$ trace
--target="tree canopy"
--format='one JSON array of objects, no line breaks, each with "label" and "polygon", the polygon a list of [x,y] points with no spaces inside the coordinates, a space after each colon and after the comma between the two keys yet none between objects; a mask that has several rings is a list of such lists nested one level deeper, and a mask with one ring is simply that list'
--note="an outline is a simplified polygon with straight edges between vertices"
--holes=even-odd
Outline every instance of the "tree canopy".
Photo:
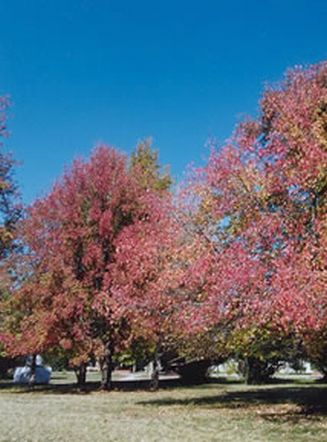
[{"label": "tree canopy", "polygon": [[[76,160],[58,181],[48,195],[32,203],[20,225],[20,240],[23,245],[24,275],[3,304],[4,316],[2,338],[9,355],[49,352],[68,355],[71,365],[81,370],[92,357],[98,359],[103,369],[103,384],[109,386],[113,356],[141,342],[154,349],[153,355],[169,345],[181,355],[193,352],[194,358],[216,360],[232,355],[246,360],[249,382],[270,374],[279,360],[293,357],[302,350],[326,372],[327,294],[327,63],[290,70],[280,83],[263,91],[258,118],[247,118],[238,125],[229,141],[223,146],[213,145],[206,165],[193,171],[179,193],[173,195],[171,177],[159,164],[157,151],[152,149],[150,140],[140,141],[130,158],[105,144],[94,149],[89,160]],[[15,202],[16,189],[11,178],[12,159],[3,153],[0,160],[0,205],[3,221],[0,231],[1,257],[5,257],[20,211]],[[6,127],[2,118],[0,129],[2,135]]]}]

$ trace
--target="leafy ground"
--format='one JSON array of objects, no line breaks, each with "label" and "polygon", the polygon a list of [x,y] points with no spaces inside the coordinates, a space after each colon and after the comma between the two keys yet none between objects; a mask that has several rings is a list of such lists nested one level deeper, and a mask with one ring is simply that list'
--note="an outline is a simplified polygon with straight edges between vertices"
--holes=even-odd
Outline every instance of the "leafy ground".
[{"label": "leafy ground", "polygon": [[327,385],[311,382],[282,382],[267,386],[257,387],[248,387],[236,382],[221,381],[195,387],[183,387],[171,384],[155,393],[132,387],[133,391],[114,391],[107,393],[96,391],[96,382],[91,382],[89,392],[79,393],[72,384],[73,377],[58,373],[50,387],[37,387],[33,390],[26,388],[18,388],[7,382],[0,383],[0,441],[7,441],[187,441],[243,441],[279,441],[327,441]]}]

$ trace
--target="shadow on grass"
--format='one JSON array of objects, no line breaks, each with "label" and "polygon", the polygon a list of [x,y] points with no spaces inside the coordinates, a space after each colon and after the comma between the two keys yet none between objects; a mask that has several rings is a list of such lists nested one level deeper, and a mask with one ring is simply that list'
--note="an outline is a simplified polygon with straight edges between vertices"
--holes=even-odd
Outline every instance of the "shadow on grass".
[{"label": "shadow on grass", "polygon": [[234,410],[249,410],[254,408],[259,415],[263,418],[272,421],[281,422],[285,421],[290,422],[296,422],[304,418],[308,419],[319,418],[327,415],[327,385],[317,384],[308,386],[280,386],[262,387],[247,389],[236,391],[223,392],[219,395],[201,396],[190,398],[180,399],[168,398],[138,402],[140,405],[153,406],[191,406],[209,408],[217,408]]},{"label": "shadow on grass", "polygon": [[[17,393],[27,393],[40,392],[59,394],[71,394],[90,393],[99,391],[101,386],[99,381],[88,380],[85,386],[82,390],[77,386],[76,382],[70,382],[66,374],[60,374],[56,373],[51,379],[51,384],[41,384],[32,386],[15,384],[10,380],[0,380],[0,391],[8,390]],[[226,386],[237,385],[244,385],[243,379],[233,379],[221,376],[214,378],[207,379],[206,383],[198,384],[184,384],[180,378],[170,379],[160,379],[159,390],[179,388],[187,389],[200,388],[201,390],[212,389],[212,385],[222,385]],[[111,390],[118,391],[146,391],[150,389],[150,380],[113,380]],[[298,380],[282,379],[272,379],[269,384],[288,384],[298,383]]]},{"label": "shadow on grass", "polygon": [[[52,383],[45,385],[36,385],[32,386],[15,384],[10,381],[2,381],[0,384],[0,390],[4,391],[7,390],[19,394],[37,393],[56,394],[86,394],[101,391],[101,384],[97,381],[88,381],[83,389],[79,388],[75,382],[59,382],[64,378],[58,377],[52,379]],[[116,381],[112,381],[112,389],[107,391],[145,391],[150,390],[150,380]],[[178,379],[160,380],[160,389],[175,388],[181,387],[182,385]]]},{"label": "shadow on grass", "polygon": [[[233,410],[237,412],[251,410],[265,420],[281,423],[285,422],[294,423],[304,419],[320,419],[327,415],[327,384],[315,383],[299,384],[297,380],[275,380],[271,385],[256,387],[245,386],[240,380],[221,378],[213,378],[208,383],[200,385],[183,385],[179,379],[166,379],[160,380],[160,390],[171,389],[171,397],[147,400],[138,402],[139,405],[157,407],[182,406],[188,406],[208,408],[212,409],[216,408]],[[74,382],[65,382],[65,376],[55,376],[49,385],[19,386],[9,381],[0,381],[0,391],[7,391],[13,394],[31,394],[35,393],[60,395],[65,394],[77,394],[82,395],[96,392],[100,390],[100,381],[87,381],[85,389],[80,390]],[[149,391],[149,380],[125,381],[112,381],[112,391]],[[175,392],[189,390],[193,397],[174,398]],[[221,392],[215,389],[215,385],[220,388]],[[217,391],[217,395],[212,393]]]}]

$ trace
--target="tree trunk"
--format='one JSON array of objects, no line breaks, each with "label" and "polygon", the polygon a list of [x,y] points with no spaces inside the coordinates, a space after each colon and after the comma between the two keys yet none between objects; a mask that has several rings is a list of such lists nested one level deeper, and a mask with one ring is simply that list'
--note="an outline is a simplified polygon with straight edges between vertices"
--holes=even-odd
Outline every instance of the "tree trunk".
[{"label": "tree trunk", "polygon": [[104,390],[110,390],[112,386],[112,382],[113,360],[113,346],[109,345],[106,350],[104,357],[100,362],[101,374],[101,389]]},{"label": "tree trunk", "polygon": [[32,357],[31,365],[31,369],[29,383],[30,386],[34,386],[35,385],[36,369],[36,354],[33,354]]},{"label": "tree trunk", "polygon": [[13,369],[17,364],[18,366],[17,360],[13,358],[13,359],[6,357],[1,357],[0,355],[0,378],[8,378],[8,373],[9,369]]},{"label": "tree trunk", "polygon": [[86,386],[86,381],[87,365],[86,363],[82,363],[75,371],[75,372],[77,379],[77,385],[80,390],[84,390]]},{"label": "tree trunk", "polygon": [[245,361],[245,380],[248,385],[255,385],[262,384],[268,381],[271,374],[271,371],[267,362],[257,359],[253,357],[248,357]]},{"label": "tree trunk", "polygon": [[155,391],[158,390],[159,386],[159,358],[158,351],[157,349],[154,355],[154,358],[152,362],[152,367],[150,383],[150,389],[151,391]]}]

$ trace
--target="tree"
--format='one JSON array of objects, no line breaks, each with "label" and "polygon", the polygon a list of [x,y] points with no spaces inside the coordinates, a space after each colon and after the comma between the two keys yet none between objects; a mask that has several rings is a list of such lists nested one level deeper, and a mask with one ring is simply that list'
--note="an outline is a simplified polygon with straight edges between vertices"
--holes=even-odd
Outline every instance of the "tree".
[{"label": "tree", "polygon": [[[326,128],[327,64],[323,63],[306,69],[296,69],[287,73],[285,80],[279,86],[265,90],[261,105],[261,114],[257,120],[247,119],[238,126],[231,140],[219,150],[213,149],[206,167],[196,172],[189,185],[194,206],[192,210],[194,231],[208,244],[208,252],[198,254],[197,267],[202,278],[203,304],[199,311],[215,313],[217,317],[208,323],[226,333],[226,323],[233,335],[244,336],[243,357],[259,358],[258,339],[251,341],[245,337],[250,334],[256,336],[266,330],[271,337],[271,348],[274,340],[296,334],[304,340],[308,333],[326,324],[326,257],[323,243],[326,236],[326,173],[327,169]],[[262,355],[267,344],[263,339]],[[216,312],[222,313],[220,320]]]},{"label": "tree", "polygon": [[[16,235],[17,223],[22,215],[22,207],[19,200],[19,195],[17,186],[14,180],[14,170],[15,162],[10,154],[4,151],[4,145],[0,140],[0,301],[8,297],[11,284],[14,277],[12,270],[11,263],[13,255],[17,247]],[[6,124],[6,111],[9,104],[8,99],[4,97],[0,97],[0,139],[4,139],[7,135]],[[3,349],[0,343],[0,376],[5,375],[7,371],[13,364],[12,360],[2,355]],[[3,320],[3,313],[0,307],[0,326]]]},{"label": "tree", "polygon": [[[86,364],[90,358],[97,358],[102,368],[102,386],[109,389],[114,354],[124,348],[131,332],[133,312],[131,301],[133,295],[130,288],[139,284],[143,274],[149,279],[153,270],[148,268],[157,257],[153,254],[160,240],[160,248],[165,246],[165,199],[162,194],[144,188],[138,181],[139,176],[127,168],[127,157],[113,149],[102,146],[95,149],[89,162],[77,160],[58,182],[48,196],[35,202],[30,208],[22,227],[22,233],[27,253],[25,259],[30,263],[31,269],[29,275],[10,300],[7,327],[9,331],[6,340],[8,351],[19,354],[49,351],[66,351],[72,366],[76,367],[79,383],[84,385]],[[151,292],[142,290],[144,299],[156,291],[154,281],[151,286]],[[131,269],[130,265],[137,261],[139,255],[144,258],[139,267]]]},{"label": "tree", "polygon": [[[274,211],[280,213],[284,239],[282,251],[276,258],[275,270],[271,282],[274,299],[273,308],[280,324],[284,330],[295,330],[305,345],[308,355],[319,354],[318,347],[324,348],[325,344],[323,337],[327,319],[326,302],[327,287],[326,248],[327,227],[326,222],[327,192],[327,66],[326,62],[304,69],[298,68],[288,73],[285,80],[279,88],[267,91],[262,102],[262,110],[261,126],[256,136],[264,140],[261,151],[261,159],[267,164],[266,169],[269,184],[270,202]],[[317,333],[322,337],[316,342]]]},{"label": "tree", "polygon": [[172,180],[168,172],[167,167],[161,173],[161,167],[158,162],[158,151],[152,149],[152,140],[148,138],[138,143],[135,150],[131,155],[130,168],[131,172],[136,176],[139,182],[142,187],[156,191],[168,191],[172,183]]},{"label": "tree", "polygon": [[[16,164],[11,155],[4,150],[4,144],[0,141],[0,238],[0,302],[8,297],[10,293],[10,288],[15,278],[12,266],[13,256],[17,249],[17,224],[22,215],[22,207],[19,200],[19,194],[17,186],[14,180],[14,166]],[[0,97],[0,138],[3,139],[7,136],[6,121],[6,112],[9,104],[8,99],[4,97]],[[0,333],[0,376],[6,375],[8,369],[13,366],[14,360],[5,356],[3,352],[2,338]],[[3,313],[0,306],[0,327],[3,321]]]},{"label": "tree", "polygon": [[[19,192],[13,176],[15,163],[11,155],[4,151],[3,145],[0,141],[0,212],[1,216],[0,235],[0,260],[7,258],[15,244],[15,234],[17,223],[22,214],[22,207],[19,200]],[[4,97],[0,97],[0,140],[7,136],[6,125],[6,110],[9,104],[8,100]]]},{"label": "tree", "polygon": [[179,227],[171,215],[172,208],[169,197],[162,201],[162,195],[159,200],[161,210],[155,210],[156,216],[154,222],[145,226],[137,226],[126,233],[126,237],[118,253],[113,272],[117,272],[117,278],[113,276],[119,283],[118,288],[121,298],[125,300],[125,317],[128,317],[131,325],[131,340],[144,342],[151,353],[153,366],[151,384],[151,389],[156,389],[158,385],[159,365],[159,356],[168,349],[180,326],[180,314],[184,299],[183,294],[178,290],[180,282],[180,271],[177,264],[178,256],[178,245]]}]

